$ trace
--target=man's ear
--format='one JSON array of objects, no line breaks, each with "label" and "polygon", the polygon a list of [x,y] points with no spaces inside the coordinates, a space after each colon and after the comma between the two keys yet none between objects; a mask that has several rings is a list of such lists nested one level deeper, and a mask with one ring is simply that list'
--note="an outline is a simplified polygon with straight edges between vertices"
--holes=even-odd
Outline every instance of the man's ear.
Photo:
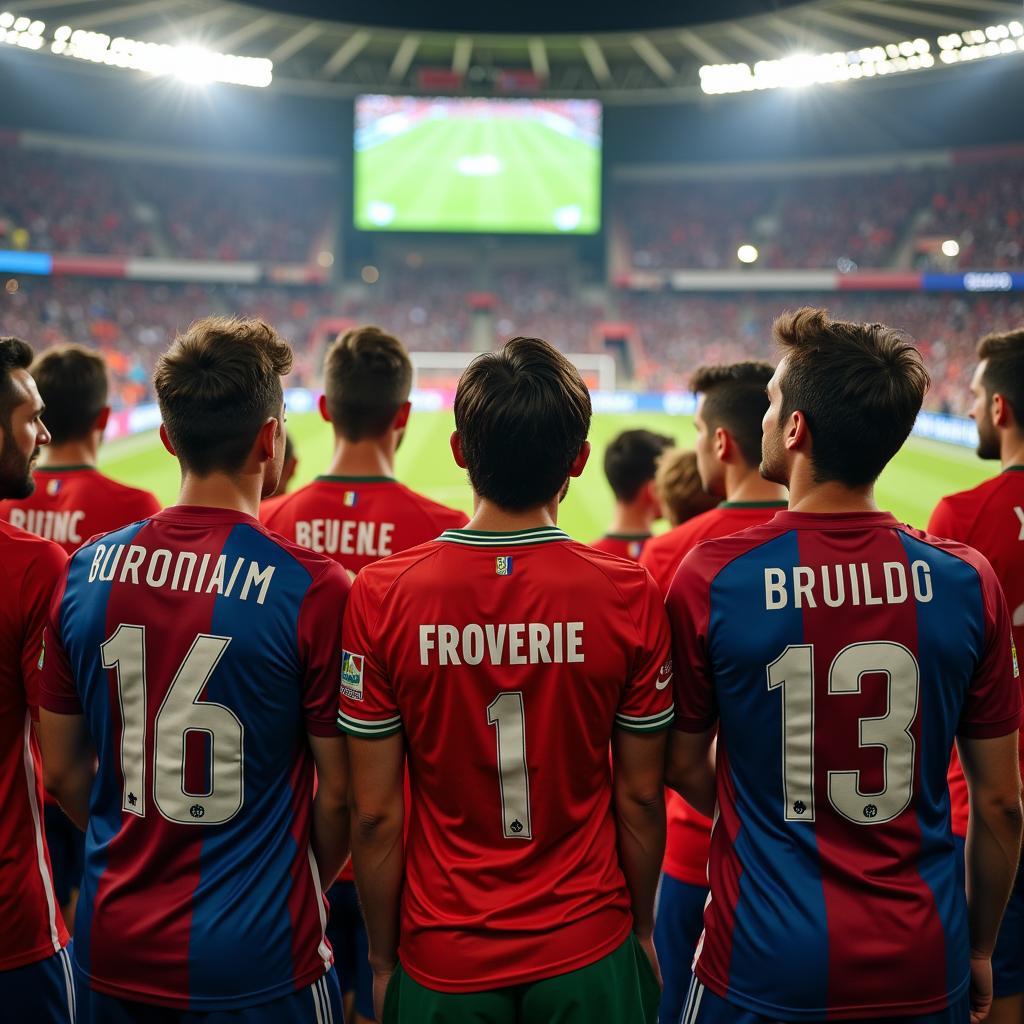
[{"label": "man's ear", "polygon": [[991,418],[994,426],[1001,428],[1006,428],[1011,426],[1012,412],[1009,404],[1001,394],[995,393],[992,397],[990,404]]},{"label": "man's ear", "polygon": [[165,426],[162,422],[159,428],[159,434],[162,444],[171,456],[177,457],[177,453],[172,445],[166,430]]},{"label": "man's ear", "polygon": [[714,435],[714,451],[717,459],[721,462],[727,461],[731,457],[733,446],[733,440],[728,432],[723,427],[716,427]]},{"label": "man's ear", "polygon": [[586,466],[590,456],[591,450],[591,446],[589,441],[585,441],[579,453],[573,463],[570,469],[569,476],[573,478],[577,478],[581,476]]},{"label": "man's ear", "polygon": [[461,440],[460,436],[457,430],[452,432],[450,439],[450,445],[454,460],[461,469],[466,469],[467,465],[463,454]]},{"label": "man's ear", "polygon": [[411,411],[411,401],[406,401],[401,405],[392,422],[392,430],[403,430],[407,425]]},{"label": "man's ear", "polygon": [[285,436],[283,424],[275,417],[271,417],[263,424],[257,436],[256,451],[260,462],[274,461],[277,445],[283,446],[285,442]]},{"label": "man's ear", "polygon": [[791,415],[784,429],[783,441],[787,450],[795,451],[805,446],[810,440],[810,432],[805,415],[799,410],[795,410]]},{"label": "man's ear", "polygon": [[320,395],[318,402],[318,409],[323,420],[329,423],[332,422],[329,412],[326,397],[326,395]]},{"label": "man's ear", "polygon": [[111,412],[110,406],[105,406],[99,413],[94,422],[93,430],[98,431],[102,434],[106,430]]}]

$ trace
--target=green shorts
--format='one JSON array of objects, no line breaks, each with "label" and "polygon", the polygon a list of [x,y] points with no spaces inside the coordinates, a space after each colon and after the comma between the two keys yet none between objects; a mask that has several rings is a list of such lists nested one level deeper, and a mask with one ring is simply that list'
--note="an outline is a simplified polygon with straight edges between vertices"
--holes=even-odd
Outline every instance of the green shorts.
[{"label": "green shorts", "polygon": [[619,948],[593,964],[568,973],[526,984],[488,991],[469,993],[444,993],[421,986],[399,967],[391,979],[385,999],[382,1024],[606,1024],[657,1024],[660,989],[653,970],[636,937],[632,934]]}]

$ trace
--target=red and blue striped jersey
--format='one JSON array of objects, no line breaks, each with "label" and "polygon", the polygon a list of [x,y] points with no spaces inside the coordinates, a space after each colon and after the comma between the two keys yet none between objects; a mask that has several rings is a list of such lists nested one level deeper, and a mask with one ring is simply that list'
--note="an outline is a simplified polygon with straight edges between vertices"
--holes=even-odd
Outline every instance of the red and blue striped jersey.
[{"label": "red and blue striped jersey", "polygon": [[325,906],[310,843],[314,766],[307,735],[336,736],[335,715],[341,668],[341,622],[350,582],[337,564],[268,532],[255,518],[228,510],[179,506],[88,543],[71,560],[63,587],[54,601],[47,633],[41,704],[52,712],[85,715],[98,756],[73,950],[77,965],[94,989],[123,999],[192,1010],[230,1010],[263,1003],[307,986],[330,969],[333,954],[324,936]]},{"label": "red and blue striped jersey", "polygon": [[721,997],[754,1012],[782,1020],[843,1019],[925,1014],[945,1008],[964,993],[969,983],[969,948],[963,860],[954,854],[946,773],[954,738],[1007,736],[1019,727],[1021,704],[1008,612],[997,579],[983,555],[903,526],[887,513],[837,515],[782,512],[765,525],[698,545],[684,560],[667,597],[676,669],[676,728],[697,733],[718,725],[716,814],[709,864],[711,895],[695,963],[697,978]]}]

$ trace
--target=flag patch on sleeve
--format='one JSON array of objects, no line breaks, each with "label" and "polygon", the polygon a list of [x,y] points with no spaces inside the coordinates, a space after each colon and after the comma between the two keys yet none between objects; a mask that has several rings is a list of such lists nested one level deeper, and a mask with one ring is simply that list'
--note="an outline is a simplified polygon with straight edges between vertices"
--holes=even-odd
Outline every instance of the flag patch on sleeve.
[{"label": "flag patch on sleeve", "polygon": [[346,651],[342,651],[341,693],[349,699],[363,701],[364,656]]},{"label": "flag patch on sleeve", "polygon": [[513,569],[513,560],[512,556],[497,556],[495,567],[496,575],[501,576],[511,576]]}]

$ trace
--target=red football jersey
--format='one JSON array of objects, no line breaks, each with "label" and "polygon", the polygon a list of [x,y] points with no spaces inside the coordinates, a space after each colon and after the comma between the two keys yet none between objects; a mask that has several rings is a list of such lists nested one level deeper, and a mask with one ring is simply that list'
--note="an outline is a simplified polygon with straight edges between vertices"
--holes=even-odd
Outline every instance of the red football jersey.
[{"label": "red football jersey", "polygon": [[56,542],[70,555],[91,538],[153,515],[160,510],[161,505],[152,493],[119,483],[89,466],[42,467],[34,471],[35,491],[26,499],[0,501],[0,518],[28,531]]},{"label": "red football jersey", "polygon": [[378,560],[435,538],[446,529],[464,526],[468,520],[466,515],[431,500],[389,477],[321,476],[309,484],[291,493],[270,499],[262,504],[260,518],[269,528],[304,547],[329,556],[353,573]]},{"label": "red football jersey", "polygon": [[[1016,648],[1019,652],[1024,644],[1024,466],[1014,466],[973,489],[942,498],[928,523],[928,533],[969,544],[986,556],[999,578],[1009,605]],[[954,749],[949,775],[953,830],[960,835],[966,835],[969,813],[966,781]],[[1020,750],[1021,762],[1024,771],[1024,750]]]},{"label": "red football jersey", "polygon": [[667,594],[673,578],[684,557],[700,541],[729,534],[766,522],[787,505],[786,501],[770,502],[726,502],[687,521],[659,536],[651,539],[644,547],[640,561],[651,573],[663,594]]},{"label": "red football jersey", "polygon": [[0,808],[0,922],[0,970],[6,971],[50,957],[67,943],[68,935],[55,899],[49,858],[42,822],[43,792],[39,749],[32,724],[38,717],[38,692],[43,633],[50,602],[67,558],[58,546],[4,523],[0,523],[0,579],[4,591],[0,606]]},{"label": "red football jersey", "polygon": [[[724,503],[684,523],[649,542],[639,560],[652,573],[662,593],[666,595],[680,563],[690,550],[703,540],[729,535],[743,529],[769,521],[777,512],[786,507],[786,502],[746,503]],[[667,790],[667,827],[664,872],[689,885],[706,886],[712,821],[693,808],[674,791]]]},{"label": "red football jersey", "polygon": [[591,543],[591,547],[601,551],[634,561],[639,560],[646,544],[651,538],[651,534],[607,534],[601,538]]},{"label": "red football jersey", "polygon": [[365,569],[356,579],[346,616],[339,726],[354,737],[377,737],[404,730],[411,790],[400,951],[402,966],[418,983],[443,992],[479,991],[535,981],[590,965],[623,943],[632,926],[629,898],[616,850],[609,748],[614,727],[643,731],[663,729],[672,719],[668,630],[661,598],[646,571],[571,540],[560,529],[549,527],[504,534],[459,530]]}]

